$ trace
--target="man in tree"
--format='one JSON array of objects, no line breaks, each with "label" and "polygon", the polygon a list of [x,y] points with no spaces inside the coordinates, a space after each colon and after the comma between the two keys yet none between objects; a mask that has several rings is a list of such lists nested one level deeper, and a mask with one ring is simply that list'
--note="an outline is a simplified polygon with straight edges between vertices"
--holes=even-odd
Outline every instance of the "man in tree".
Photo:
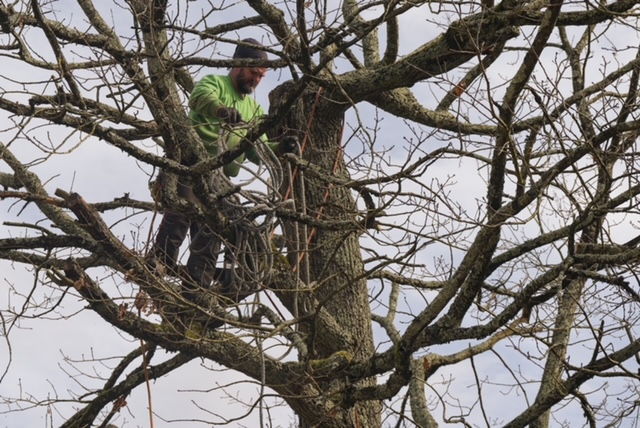
[{"label": "man in tree", "polygon": [[[237,126],[250,123],[265,115],[264,110],[251,95],[264,77],[267,71],[265,67],[233,67],[227,75],[207,75],[194,88],[189,99],[190,117],[192,123],[210,155],[214,157],[226,149],[232,150],[238,147],[247,134],[248,126]],[[155,242],[147,258],[149,264],[155,269],[161,264],[171,271],[175,272],[178,253],[188,231],[191,235],[190,253],[183,282],[183,294],[187,299],[196,300],[198,296],[198,291],[209,287],[214,279],[222,280],[223,292],[231,292],[233,277],[232,261],[225,261],[225,270],[216,269],[216,262],[221,249],[220,232],[191,219],[188,215],[167,210],[164,215],[157,234]],[[245,39],[237,46],[233,58],[267,60],[267,54],[260,49],[261,45],[256,39]],[[233,177],[238,175],[241,163],[247,159],[256,164],[260,164],[260,158],[254,145],[222,168],[226,176]],[[280,142],[269,142],[263,135],[258,142],[266,144],[277,156],[297,150],[297,140],[293,137],[286,137]],[[178,192],[179,196],[191,202],[197,202],[190,179],[186,177],[179,177]]]}]

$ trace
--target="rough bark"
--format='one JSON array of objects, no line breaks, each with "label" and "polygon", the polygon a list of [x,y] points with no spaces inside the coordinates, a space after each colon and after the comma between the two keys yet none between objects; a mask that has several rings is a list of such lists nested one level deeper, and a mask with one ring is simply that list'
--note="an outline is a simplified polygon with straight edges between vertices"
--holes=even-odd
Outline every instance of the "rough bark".
[{"label": "rough bark", "polygon": [[[368,292],[359,242],[360,228],[354,199],[349,188],[335,186],[321,179],[298,171],[291,190],[286,182],[282,192],[297,195],[296,201],[297,208],[307,216],[330,223],[336,221],[352,221],[353,227],[338,231],[323,227],[286,227],[286,239],[290,248],[298,248],[299,252],[289,252],[289,262],[297,269],[307,288],[300,293],[311,293],[320,306],[335,318],[339,325],[348,325],[352,345],[347,349],[336,348],[330,332],[320,327],[313,318],[304,328],[310,357],[326,358],[335,352],[346,352],[352,355],[353,361],[366,362],[374,353],[374,348]],[[342,141],[344,121],[344,106],[334,103],[321,86],[311,86],[299,97],[283,123],[280,133],[297,133],[303,144],[303,160],[326,174],[346,181],[349,177],[342,152]],[[332,421],[324,422],[301,417],[301,427],[329,427],[336,423],[340,426],[349,427],[367,426],[372,427],[380,426],[380,404],[374,400],[356,403],[354,407],[344,407],[343,403],[336,405],[330,417]],[[294,86],[285,84],[271,94],[271,109],[279,109],[278,100],[288,99],[286,90]],[[319,384],[321,390],[334,390],[337,386],[335,378]],[[370,385],[376,381],[366,379],[355,384],[361,386]],[[303,309],[313,312],[315,308]]]}]

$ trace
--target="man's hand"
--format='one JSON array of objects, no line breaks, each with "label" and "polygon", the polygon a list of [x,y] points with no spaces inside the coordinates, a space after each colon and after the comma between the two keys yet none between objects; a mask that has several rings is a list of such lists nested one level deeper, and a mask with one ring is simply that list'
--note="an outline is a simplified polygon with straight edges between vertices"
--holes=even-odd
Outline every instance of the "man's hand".
[{"label": "man's hand", "polygon": [[284,136],[278,146],[279,150],[279,154],[282,155],[288,153],[297,153],[299,148],[298,139],[294,136]]},{"label": "man's hand", "polygon": [[230,124],[236,124],[242,122],[242,117],[240,113],[237,109],[229,107],[224,106],[220,106],[216,111],[216,115],[222,120],[220,121]]}]

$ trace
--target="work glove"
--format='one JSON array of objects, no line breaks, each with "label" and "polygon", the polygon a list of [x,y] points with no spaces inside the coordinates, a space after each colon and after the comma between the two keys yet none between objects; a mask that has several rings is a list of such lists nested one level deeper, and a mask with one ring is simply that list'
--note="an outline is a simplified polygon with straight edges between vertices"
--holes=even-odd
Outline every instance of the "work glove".
[{"label": "work glove", "polygon": [[299,148],[298,139],[294,136],[284,136],[278,146],[279,150],[279,154],[282,155],[288,153],[297,153]]},{"label": "work glove", "polygon": [[220,118],[221,121],[230,124],[236,124],[242,122],[242,117],[240,113],[237,109],[229,107],[224,106],[220,106],[216,111],[216,115]]}]

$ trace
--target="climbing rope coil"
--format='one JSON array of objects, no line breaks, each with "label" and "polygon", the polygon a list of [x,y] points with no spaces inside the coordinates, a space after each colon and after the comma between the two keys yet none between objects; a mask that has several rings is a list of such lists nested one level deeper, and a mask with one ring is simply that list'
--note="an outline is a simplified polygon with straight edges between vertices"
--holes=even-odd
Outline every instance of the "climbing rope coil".
[{"label": "climbing rope coil", "polygon": [[[223,240],[224,249],[224,268],[226,272],[232,272],[233,284],[225,284],[242,297],[257,291],[268,282],[273,271],[276,248],[272,244],[272,238],[277,227],[276,212],[288,204],[280,193],[285,175],[282,165],[272,150],[266,144],[255,144],[255,150],[260,162],[259,171],[255,172],[241,164],[241,168],[249,171],[250,178],[240,185],[240,190],[235,194],[221,198],[218,208],[227,219],[233,231],[231,240]],[[227,149],[225,137],[223,133],[218,140],[220,153]]]}]

